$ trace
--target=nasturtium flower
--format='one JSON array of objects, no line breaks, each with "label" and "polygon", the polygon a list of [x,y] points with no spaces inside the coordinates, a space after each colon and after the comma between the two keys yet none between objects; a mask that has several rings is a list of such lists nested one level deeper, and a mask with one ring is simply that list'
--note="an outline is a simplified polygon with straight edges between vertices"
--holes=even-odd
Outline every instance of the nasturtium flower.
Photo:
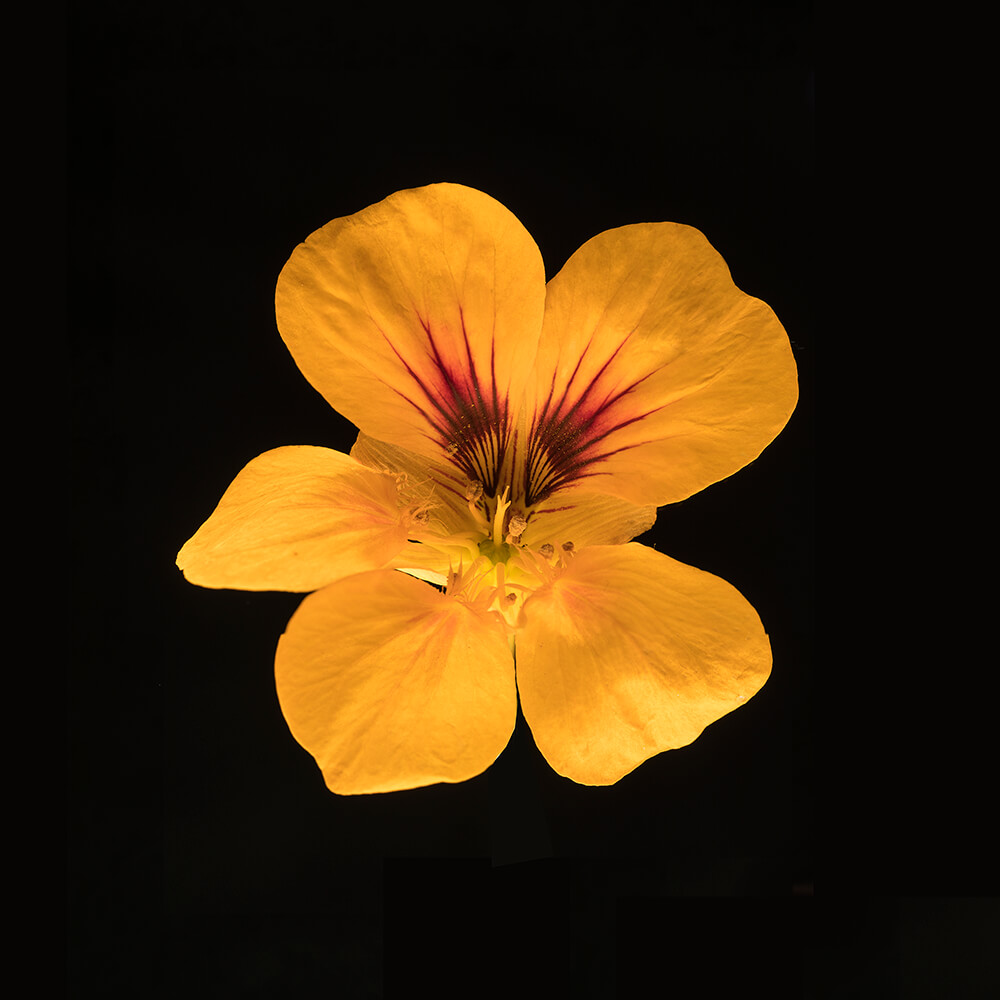
[{"label": "nasturtium flower", "polygon": [[510,740],[519,703],[541,753],[558,773],[586,785],[611,785],[653,755],[689,744],[710,724],[746,702],[765,684],[771,669],[770,643],[755,609],[727,582],[631,540],[653,526],[657,507],[684,499],[752,462],[781,430],[797,403],[797,375],[788,337],[771,308],[735,287],[725,262],[699,230],[673,222],[631,225],[602,233],[586,243],[546,285],[540,250],[513,213],[484,193],[452,183],[402,191],[314,233],[295,249],[277,280],[276,317],[280,334],[305,378],[360,431],[350,455],[312,445],[276,448],[249,462],[177,558],[188,581],[205,587],[308,592],[277,644],[276,693],[293,737],[316,759],[329,789],[340,794],[373,793],[469,779],[490,767]]}]

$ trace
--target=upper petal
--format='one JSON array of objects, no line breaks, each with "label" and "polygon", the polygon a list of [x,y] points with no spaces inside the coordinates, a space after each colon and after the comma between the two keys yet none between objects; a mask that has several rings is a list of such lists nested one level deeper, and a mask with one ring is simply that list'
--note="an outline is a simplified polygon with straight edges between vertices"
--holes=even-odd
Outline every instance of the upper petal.
[{"label": "upper petal", "polygon": [[593,492],[611,493],[638,503],[661,505],[678,501],[732,474],[757,457],[785,425],[797,402],[797,372],[787,334],[769,306],[735,287],[725,262],[700,231],[685,225],[661,223],[628,226],[602,233],[584,245],[549,283],[530,420],[532,448],[530,477],[535,494],[577,481]]},{"label": "upper petal", "polygon": [[476,451],[505,446],[536,351],[544,307],[544,271],[539,249],[516,217],[497,201],[476,190],[453,184],[437,184],[397,193],[355,215],[330,222],[297,247],[279,276],[275,295],[278,329],[301,371],[329,403],[367,434],[428,456],[450,455],[457,464],[464,456],[471,467]]},{"label": "upper petal", "polygon": [[612,784],[652,755],[693,742],[706,726],[745,703],[765,684],[771,668],[770,644],[755,610],[731,584],[634,542],[623,546],[588,548],[577,554],[560,577],[534,594],[525,605],[525,626],[516,639],[517,682],[522,709],[540,751],[557,772],[585,785]]},{"label": "upper petal", "polygon": [[276,653],[276,685],[281,708],[294,738],[315,757],[329,789],[340,794],[371,793],[413,788],[439,782],[460,782],[481,773],[494,762],[508,742],[516,720],[517,705],[512,656],[497,617],[479,612],[411,577],[392,571],[378,571],[345,579],[307,597],[291,619]]},{"label": "upper petal", "polygon": [[347,455],[320,447],[292,446],[271,450],[250,461],[226,491],[214,512],[180,551],[176,562],[190,582],[206,587],[251,590],[312,591],[341,577],[383,566],[406,545],[406,525],[400,515],[394,478],[363,466]]}]

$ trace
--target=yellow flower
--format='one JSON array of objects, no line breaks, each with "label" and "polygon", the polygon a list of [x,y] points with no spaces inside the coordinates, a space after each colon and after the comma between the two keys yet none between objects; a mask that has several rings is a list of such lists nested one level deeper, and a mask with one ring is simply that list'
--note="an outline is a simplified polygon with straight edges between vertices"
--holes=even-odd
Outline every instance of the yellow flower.
[{"label": "yellow flower", "polygon": [[630,540],[653,525],[656,507],[683,499],[752,462],[783,428],[797,402],[796,368],[786,333],[769,306],[735,288],[725,262],[697,229],[673,223],[631,225],[603,233],[586,243],[546,286],[540,251],[510,211],[481,192],[452,183],[402,191],[350,217],[333,220],[296,248],[277,281],[276,312],[279,331],[301,371],[326,400],[361,430],[350,456],[320,447],[281,447],[251,460],[177,558],[188,581],[207,587],[308,592],[279,642],[276,658],[277,693],[290,731],[318,762],[330,790],[343,794],[380,792],[469,779],[493,764],[515,729],[518,697],[537,746],[555,771],[583,784],[611,785],[652,755],[693,742],[706,726],[743,704],[764,686],[771,669],[770,644],[756,611],[729,583]]}]

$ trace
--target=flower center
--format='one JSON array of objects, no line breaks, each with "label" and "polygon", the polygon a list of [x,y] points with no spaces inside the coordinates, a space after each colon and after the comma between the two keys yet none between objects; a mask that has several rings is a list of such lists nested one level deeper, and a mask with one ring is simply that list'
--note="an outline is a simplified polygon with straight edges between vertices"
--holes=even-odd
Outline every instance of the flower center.
[{"label": "flower center", "polygon": [[490,538],[486,538],[479,542],[478,549],[481,555],[489,559],[495,565],[499,563],[507,563],[514,551],[513,547],[507,543],[503,542],[498,545]]},{"label": "flower center", "polygon": [[586,436],[580,430],[580,416],[574,412],[557,418],[549,413],[534,421],[527,435],[513,428],[505,406],[494,400],[487,406],[485,398],[460,407],[461,419],[455,419],[441,443],[448,460],[488,497],[498,497],[503,489],[507,489],[512,502],[528,510],[581,475],[589,460],[583,457],[587,445]]},{"label": "flower center", "polygon": [[[469,480],[464,487],[464,496],[470,516],[467,529],[446,537],[435,530],[433,516],[422,509],[409,517],[409,538],[437,551],[450,564],[444,582],[445,593],[481,613],[495,614],[502,620],[511,640],[523,623],[523,605],[533,592],[559,575],[571,554],[572,543],[564,543],[561,550],[546,542],[534,550],[520,542],[532,513],[513,506],[509,484],[499,491],[488,490],[481,480]],[[406,483],[400,483],[401,493]]]}]

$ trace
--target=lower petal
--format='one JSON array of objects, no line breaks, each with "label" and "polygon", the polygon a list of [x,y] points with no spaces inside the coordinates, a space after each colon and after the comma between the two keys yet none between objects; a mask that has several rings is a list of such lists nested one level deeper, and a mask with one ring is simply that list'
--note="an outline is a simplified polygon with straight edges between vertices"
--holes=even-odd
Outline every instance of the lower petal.
[{"label": "lower petal", "polygon": [[761,689],[770,674],[771,654],[768,638],[753,607],[727,582],[633,542],[624,546],[598,546],[576,553],[561,576],[531,597],[525,607],[526,625],[516,638],[517,680],[522,710],[541,753],[557,772],[585,785],[610,785],[655,754],[692,743],[708,725],[742,705]]},{"label": "lower petal", "polygon": [[512,658],[501,624],[494,615],[480,613],[409,576],[393,571],[373,571],[343,580],[305,598],[279,641],[276,657],[276,684],[281,707],[294,738],[316,759],[329,789],[339,795],[384,792],[466,780],[486,770],[503,751],[515,727],[517,705]]}]

